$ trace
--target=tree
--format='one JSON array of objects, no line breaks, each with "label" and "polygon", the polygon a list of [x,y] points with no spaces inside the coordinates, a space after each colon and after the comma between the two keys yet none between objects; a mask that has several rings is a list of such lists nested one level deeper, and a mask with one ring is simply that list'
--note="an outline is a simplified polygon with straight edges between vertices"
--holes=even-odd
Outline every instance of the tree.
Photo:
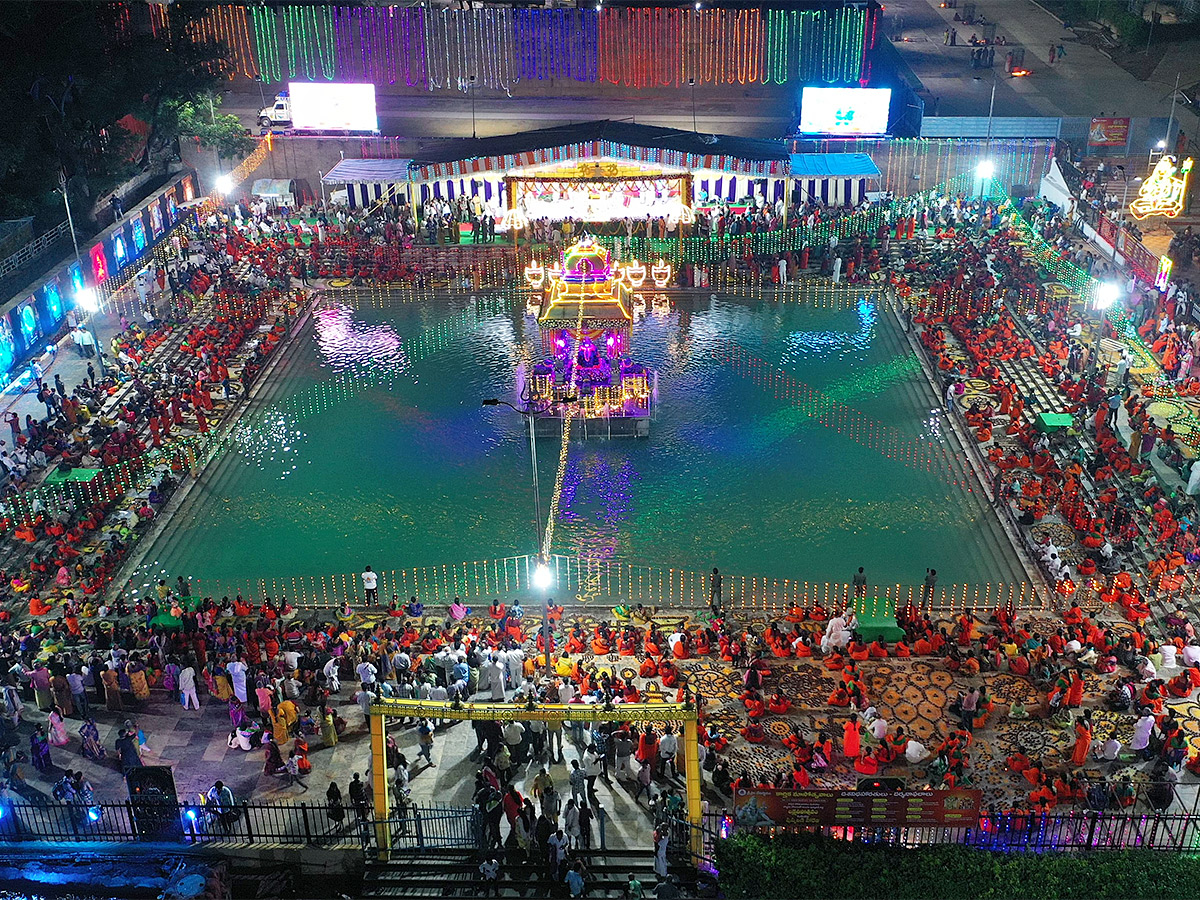
[{"label": "tree", "polygon": [[[61,198],[54,194],[65,174],[73,201],[92,200],[145,165],[176,136],[164,141],[161,131],[166,104],[212,92],[219,80],[216,63],[226,50],[213,42],[192,42],[189,22],[206,13],[211,3],[176,3],[168,7],[169,33],[151,34],[147,7],[65,0],[0,5],[0,116],[6,127],[0,130],[0,218],[41,213],[50,224],[61,218]],[[149,124],[150,131],[143,146],[119,122],[129,114]]]},{"label": "tree", "polygon": [[255,149],[256,141],[235,115],[220,113],[222,95],[216,94],[203,98],[196,102],[185,100],[173,100],[164,104],[161,119],[161,132],[196,138],[201,146],[216,151],[221,158],[229,159],[247,155]]}]

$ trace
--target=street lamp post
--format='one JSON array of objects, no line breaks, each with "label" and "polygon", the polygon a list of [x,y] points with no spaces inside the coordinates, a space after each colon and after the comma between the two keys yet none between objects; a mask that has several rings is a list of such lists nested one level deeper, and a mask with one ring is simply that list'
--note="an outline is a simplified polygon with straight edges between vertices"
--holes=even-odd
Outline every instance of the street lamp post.
[{"label": "street lamp post", "polygon": [[[545,551],[543,547],[544,533],[541,516],[540,489],[537,460],[536,439],[536,418],[550,411],[551,407],[532,403],[531,398],[522,396],[524,405],[520,407],[508,401],[492,398],[482,400],[482,406],[506,406],[521,415],[527,423],[530,440],[535,529],[537,541],[538,562],[533,575],[533,584],[542,595],[542,625],[544,668],[547,679],[551,678],[550,651],[549,604],[548,590],[553,585],[553,575],[547,564]],[[578,399],[574,397],[566,397],[559,402],[573,405]]]},{"label": "street lamp post", "polygon": [[695,96],[695,89],[696,81],[695,77],[689,77],[689,84],[691,92],[691,101],[693,124],[693,132],[698,133],[696,113]]},{"label": "street lamp post", "polygon": [[477,77],[474,73],[469,76],[469,90],[471,101],[472,140],[477,138],[475,104],[475,88]]},{"label": "street lamp post", "polygon": [[[75,293],[76,306],[85,309],[88,313],[86,325],[96,351],[101,379],[106,376],[106,369],[103,350],[95,331],[92,316],[99,308],[99,299],[94,288],[85,287]],[[81,281],[85,276],[73,219],[73,214],[70,206],[65,173],[60,172],[60,186],[63,197],[77,265],[79,269]]]}]

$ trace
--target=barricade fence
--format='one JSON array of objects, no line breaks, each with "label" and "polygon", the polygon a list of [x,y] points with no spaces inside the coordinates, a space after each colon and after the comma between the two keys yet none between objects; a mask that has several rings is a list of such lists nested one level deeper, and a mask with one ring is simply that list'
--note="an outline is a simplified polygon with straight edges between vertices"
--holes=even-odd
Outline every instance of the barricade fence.
[{"label": "barricade fence", "polygon": [[369,817],[359,817],[352,808],[340,809],[340,817],[323,804],[291,803],[238,803],[224,810],[205,803],[110,802],[87,804],[76,802],[29,803],[4,800],[0,802],[0,842],[41,841],[70,842],[110,842],[155,841],[194,844],[202,843],[312,845],[358,848],[368,839]]},{"label": "barricade fence", "polygon": [[810,834],[867,844],[885,844],[909,848],[937,845],[959,845],[988,851],[1075,852],[1143,849],[1174,852],[1194,852],[1200,845],[1200,834],[1195,817],[1184,813],[1136,813],[1116,811],[1073,810],[1065,813],[1015,813],[981,817],[979,826],[974,828],[953,827],[819,826],[800,828],[755,829],[758,833],[772,837],[789,834]]},{"label": "barricade fence", "polygon": [[[1018,584],[996,582],[926,586],[922,584],[873,585],[859,598],[850,583],[814,582],[757,575],[722,573],[723,606],[736,610],[756,610],[783,617],[796,607],[810,609],[819,604],[830,614],[852,603],[860,616],[887,616],[906,606],[932,611],[990,610],[1006,604],[1025,611],[1054,609],[1065,598],[1046,588],[1026,582]],[[619,602],[685,609],[706,608],[711,602],[711,574],[704,571],[577,556],[554,554],[546,560],[554,577],[547,596],[557,602],[609,604]],[[513,598],[539,604],[543,595],[531,582],[539,557],[525,555],[441,565],[376,571],[378,604],[386,607],[393,596],[402,604],[414,597],[425,605],[444,606],[456,598],[469,602]],[[193,596],[220,598],[241,595],[246,601],[283,597],[299,608],[338,609],[348,602],[353,609],[367,603],[360,572],[230,580],[197,578],[190,584]],[[1103,583],[1081,585],[1073,602],[1096,600]]]}]

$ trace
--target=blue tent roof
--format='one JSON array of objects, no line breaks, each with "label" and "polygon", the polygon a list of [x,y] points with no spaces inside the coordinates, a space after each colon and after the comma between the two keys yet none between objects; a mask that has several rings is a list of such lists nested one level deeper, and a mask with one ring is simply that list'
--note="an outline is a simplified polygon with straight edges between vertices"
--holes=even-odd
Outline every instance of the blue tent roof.
[{"label": "blue tent roof", "polygon": [[790,160],[791,176],[795,178],[854,178],[879,177],[881,173],[869,155],[861,153],[833,153],[829,154],[791,154]]}]

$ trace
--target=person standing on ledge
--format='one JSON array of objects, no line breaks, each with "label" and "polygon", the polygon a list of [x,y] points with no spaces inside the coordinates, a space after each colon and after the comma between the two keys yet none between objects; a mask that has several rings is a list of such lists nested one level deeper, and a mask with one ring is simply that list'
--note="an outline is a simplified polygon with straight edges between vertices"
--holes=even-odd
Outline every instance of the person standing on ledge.
[{"label": "person standing on ledge", "polygon": [[853,577],[854,598],[858,598],[865,597],[867,589],[867,582],[863,567],[859,567],[856,574]]},{"label": "person standing on ledge", "polygon": [[361,575],[368,605],[377,603],[377,573],[372,572],[372,567],[368,564]]},{"label": "person standing on ledge", "polygon": [[937,582],[937,574],[935,569],[927,568],[922,590],[922,600],[931,602],[932,601]]},{"label": "person standing on ledge", "polygon": [[713,617],[719,617],[721,613],[722,603],[722,577],[717,567],[714,567],[710,579],[710,606]]}]

